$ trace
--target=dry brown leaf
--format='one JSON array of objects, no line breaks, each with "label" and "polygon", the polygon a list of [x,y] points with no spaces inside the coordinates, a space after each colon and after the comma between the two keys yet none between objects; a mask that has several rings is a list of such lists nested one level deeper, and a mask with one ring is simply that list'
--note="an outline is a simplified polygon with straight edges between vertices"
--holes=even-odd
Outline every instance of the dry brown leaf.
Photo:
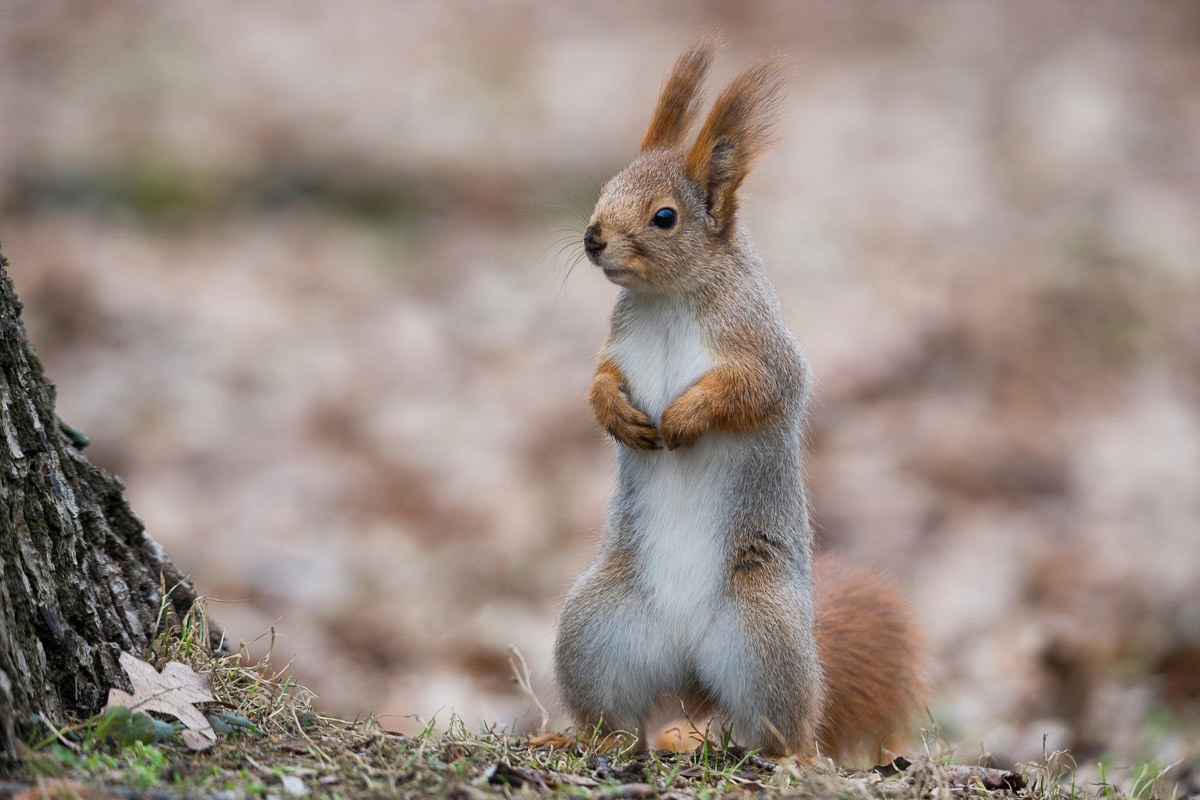
[{"label": "dry brown leaf", "polygon": [[201,752],[209,749],[216,744],[215,736],[210,738],[205,731],[187,729],[182,732],[181,736],[184,743],[189,749],[195,752]]},{"label": "dry brown leaf", "polygon": [[133,696],[119,689],[111,688],[105,710],[123,705],[134,712],[155,711],[178,718],[190,729],[210,741],[216,741],[216,735],[204,714],[193,704],[214,701],[207,676],[199,674],[181,662],[168,662],[160,673],[149,664],[124,651],[119,660],[135,690]]}]

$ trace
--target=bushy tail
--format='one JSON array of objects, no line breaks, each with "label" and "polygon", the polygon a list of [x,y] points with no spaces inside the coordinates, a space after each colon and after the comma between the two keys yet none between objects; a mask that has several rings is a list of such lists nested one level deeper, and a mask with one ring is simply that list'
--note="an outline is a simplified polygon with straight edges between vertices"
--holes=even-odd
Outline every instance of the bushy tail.
[{"label": "bushy tail", "polygon": [[920,631],[899,588],[887,577],[829,555],[818,557],[815,567],[815,633],[826,682],[826,706],[818,737],[821,754],[840,762],[857,757],[878,758],[884,749],[893,750],[906,745],[913,719],[922,711],[927,689],[925,646]]}]

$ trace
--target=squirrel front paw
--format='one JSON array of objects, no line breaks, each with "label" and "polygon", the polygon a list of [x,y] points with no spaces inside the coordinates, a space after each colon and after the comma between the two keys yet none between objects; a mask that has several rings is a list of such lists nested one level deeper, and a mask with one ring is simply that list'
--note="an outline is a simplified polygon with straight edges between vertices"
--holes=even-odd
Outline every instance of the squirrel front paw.
[{"label": "squirrel front paw", "polygon": [[600,420],[608,432],[619,442],[632,449],[651,450],[661,449],[662,445],[658,432],[648,415],[634,407],[622,396],[614,406],[607,420]]},{"label": "squirrel front paw", "polygon": [[633,406],[629,401],[623,379],[615,367],[609,366],[598,371],[589,396],[589,400],[598,421],[618,442],[632,449],[649,450],[661,449],[662,444],[657,430],[648,415]]},{"label": "squirrel front paw", "polygon": [[699,439],[702,434],[711,429],[713,425],[706,394],[701,387],[693,387],[671,403],[663,413],[660,427],[662,440],[668,450],[675,450],[681,447],[690,447]]}]

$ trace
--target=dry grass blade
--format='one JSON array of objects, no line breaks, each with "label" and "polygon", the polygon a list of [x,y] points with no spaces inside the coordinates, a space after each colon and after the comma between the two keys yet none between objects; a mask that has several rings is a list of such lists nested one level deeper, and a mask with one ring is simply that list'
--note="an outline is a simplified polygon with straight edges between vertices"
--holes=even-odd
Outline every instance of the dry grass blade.
[{"label": "dry grass blade", "polygon": [[539,715],[539,722],[535,733],[540,734],[545,732],[549,723],[549,713],[532,688],[530,673],[527,663],[517,647],[509,643],[508,648],[510,665],[516,685],[530,700],[537,708]]}]

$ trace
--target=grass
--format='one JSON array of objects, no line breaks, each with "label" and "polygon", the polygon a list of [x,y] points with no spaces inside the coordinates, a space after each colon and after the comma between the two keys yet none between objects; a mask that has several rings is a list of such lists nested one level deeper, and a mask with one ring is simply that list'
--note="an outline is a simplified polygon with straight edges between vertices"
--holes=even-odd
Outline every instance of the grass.
[{"label": "grass", "polygon": [[159,738],[142,741],[122,737],[111,712],[64,728],[29,746],[22,770],[0,786],[0,796],[17,795],[23,798],[208,797],[223,800],[300,797],[323,798],[450,797],[468,800],[489,797],[572,797],[617,800],[621,798],[829,797],[847,800],[935,800],[1018,797],[1033,800],[1163,798],[1165,769],[1150,764],[1135,772],[1126,794],[1102,777],[1099,785],[1077,787],[1072,763],[1064,753],[1052,753],[1017,773],[956,764],[939,737],[930,738],[921,757],[867,770],[836,770],[828,763],[773,762],[727,743],[705,742],[694,754],[636,753],[620,739],[583,735],[568,748],[542,749],[497,729],[472,730],[453,717],[443,733],[432,720],[417,737],[388,732],[374,719],[345,722],[312,711],[313,695],[264,658],[251,664],[244,652],[224,656],[210,650],[205,609],[200,603],[181,620],[164,606],[164,634],[145,657],[156,666],[175,659],[211,676],[216,703],[209,709],[246,723],[224,726],[215,747],[202,753],[188,750],[170,726],[159,724]]}]

